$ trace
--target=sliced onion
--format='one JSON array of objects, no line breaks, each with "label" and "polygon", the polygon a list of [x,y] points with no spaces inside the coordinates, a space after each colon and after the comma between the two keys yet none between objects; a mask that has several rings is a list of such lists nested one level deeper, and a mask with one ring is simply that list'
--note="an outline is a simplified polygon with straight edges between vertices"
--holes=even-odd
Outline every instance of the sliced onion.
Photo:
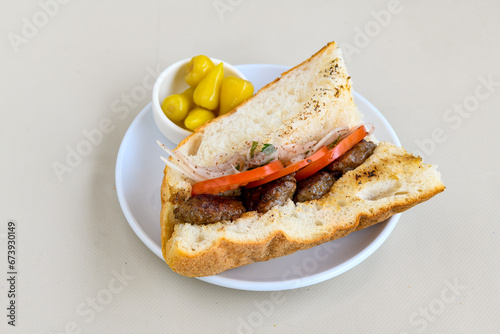
[{"label": "sliced onion", "polygon": [[186,177],[191,179],[195,181],[201,181],[201,179],[185,171],[177,165],[171,161],[164,157],[160,156],[160,158],[166,165],[175,170]]},{"label": "sliced onion", "polygon": [[292,164],[293,164],[300,161],[305,159],[306,157],[306,155],[304,154],[300,154],[296,156],[291,159],[290,159],[289,163]]},{"label": "sliced onion", "polygon": [[[196,166],[186,157],[180,151],[172,151],[165,147],[161,142],[157,141],[157,143],[177,162],[177,166],[170,161],[165,163],[170,167],[176,166],[174,169],[195,181],[201,181],[233,174],[240,172],[234,167],[240,164],[240,169],[244,167],[245,161],[244,157],[238,154],[233,155],[229,160],[222,164],[211,167]],[[163,158],[162,161],[168,161],[167,159]]]},{"label": "sliced onion", "polygon": [[201,181],[205,179],[203,178],[198,175],[195,174],[193,170],[184,164],[172,151],[167,148],[158,140],[157,141],[158,145],[164,150],[176,161],[177,161],[177,164],[175,164],[163,157],[160,158],[170,167],[180,172],[184,175],[195,181]]},{"label": "sliced onion", "polygon": [[316,141],[312,141],[303,145],[301,144],[290,144],[284,145],[278,148],[278,155],[280,160],[282,160],[285,165],[294,162],[298,161],[300,157],[304,157],[302,159],[309,153],[316,143]]},{"label": "sliced onion", "polygon": [[365,122],[358,126],[358,127],[363,126],[365,126],[366,132],[367,130],[367,135],[365,136],[369,136],[374,133],[375,129],[374,124],[370,122]]},{"label": "sliced onion", "polygon": [[[235,154],[225,162],[219,165],[213,166],[215,167],[201,167],[204,169],[218,175],[222,176],[234,174],[239,173],[245,166],[245,161],[244,157],[238,154]],[[239,170],[235,168],[235,166],[239,166]]]},{"label": "sliced onion", "polygon": [[222,172],[230,170],[236,170],[236,172],[240,172],[234,167],[239,165],[240,171],[245,165],[245,157],[239,154],[234,154],[230,157],[223,163],[218,162],[219,160],[225,156],[227,156],[227,154],[218,154],[214,160],[214,167],[204,167],[211,170],[216,171]]},{"label": "sliced onion", "polygon": [[320,140],[312,149],[309,154],[310,155],[311,155],[317,152],[321,147],[329,145],[339,138],[339,136],[342,137],[348,133],[349,133],[349,127],[340,127],[331,131]]},{"label": "sliced onion", "polygon": [[262,153],[264,152],[255,153],[253,158],[248,161],[247,160],[246,166],[249,168],[260,166],[268,162],[272,161],[277,160],[278,156],[277,151],[274,152],[270,154]]},{"label": "sliced onion", "polygon": [[227,156],[227,153],[221,153],[217,154],[214,158],[214,166],[215,166],[219,164],[219,160],[223,158],[225,156]]}]

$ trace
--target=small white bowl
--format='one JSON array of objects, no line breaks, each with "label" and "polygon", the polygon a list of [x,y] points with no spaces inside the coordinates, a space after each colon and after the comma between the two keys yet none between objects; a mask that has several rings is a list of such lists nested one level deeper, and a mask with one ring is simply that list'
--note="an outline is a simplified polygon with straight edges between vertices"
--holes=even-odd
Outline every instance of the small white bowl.
[{"label": "small white bowl", "polygon": [[[164,113],[161,107],[162,102],[167,96],[180,93],[190,87],[184,80],[185,67],[192,58],[181,60],[167,67],[157,78],[152,91],[152,104],[154,120],[159,130],[172,142],[177,145],[185,138],[193,133],[193,132],[180,127],[170,120]],[[231,76],[238,77],[242,79],[247,80],[243,74],[230,64],[224,62],[224,77]],[[218,65],[222,61],[214,58],[209,58],[213,61],[214,65]]]}]

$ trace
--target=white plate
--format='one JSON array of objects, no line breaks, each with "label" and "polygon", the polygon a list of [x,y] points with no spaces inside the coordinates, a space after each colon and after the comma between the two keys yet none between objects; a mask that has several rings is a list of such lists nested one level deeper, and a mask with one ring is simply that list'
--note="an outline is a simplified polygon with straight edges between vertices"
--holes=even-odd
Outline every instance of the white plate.
[{"label": "white plate", "polygon": [[[216,285],[243,290],[267,291],[293,289],[318,283],[334,277],[356,266],[374,252],[386,239],[394,228],[401,215],[397,214],[383,222],[340,239],[306,250],[265,262],[261,262],[230,270],[214,276],[199,278],[199,279]],[[131,124],[122,141],[117,158],[116,173],[116,185],[119,201],[125,216],[133,230],[149,249],[162,259],[160,231],[160,187],[163,176],[164,163],[158,157],[165,154],[156,143],[157,138],[171,149],[176,146],[167,140],[156,127],[153,118],[151,104],[148,104]],[[389,123],[373,105],[360,95],[354,92],[354,101],[365,116],[365,121],[374,123],[378,140],[386,140],[400,146],[400,142]],[[256,91],[282,74],[289,67],[276,65],[250,64],[235,66],[254,84]]]}]

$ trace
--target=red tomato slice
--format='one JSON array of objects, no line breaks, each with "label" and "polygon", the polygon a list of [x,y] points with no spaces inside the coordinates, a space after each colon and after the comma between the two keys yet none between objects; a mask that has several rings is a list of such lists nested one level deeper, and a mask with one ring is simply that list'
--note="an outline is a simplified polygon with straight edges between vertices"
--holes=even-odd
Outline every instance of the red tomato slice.
[{"label": "red tomato slice", "polygon": [[250,188],[259,186],[266,183],[270,182],[284,176],[292,173],[316,161],[324,156],[328,152],[328,148],[325,146],[318,151],[309,157],[293,164],[292,164],[277,172],[267,176],[259,180],[251,182],[246,185],[246,188]]},{"label": "red tomato slice", "polygon": [[282,162],[277,160],[264,166],[243,172],[198,182],[192,185],[192,196],[202,194],[217,194],[229,190],[236,189],[249,183],[250,182],[258,180],[268,175],[275,173],[284,168]]},{"label": "red tomato slice", "polygon": [[367,132],[364,126],[360,126],[360,127],[356,129],[344,139],[340,141],[337,145],[327,152],[324,156],[300,170],[295,176],[295,179],[298,181],[314,174],[326,166],[345,153],[354,146],[362,140],[367,134]]}]

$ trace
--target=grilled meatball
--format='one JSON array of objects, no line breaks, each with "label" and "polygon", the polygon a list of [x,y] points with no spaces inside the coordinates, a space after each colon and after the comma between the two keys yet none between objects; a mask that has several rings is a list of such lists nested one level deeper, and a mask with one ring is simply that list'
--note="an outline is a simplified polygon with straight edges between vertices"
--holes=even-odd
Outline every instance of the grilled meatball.
[{"label": "grilled meatball", "polygon": [[324,170],[322,170],[306,178],[297,182],[297,190],[294,196],[294,202],[302,202],[319,199],[327,193],[328,193],[334,183],[335,179],[332,174]]},{"label": "grilled meatball", "polygon": [[248,211],[256,211],[260,213],[264,213],[266,212],[276,205],[284,205],[290,198],[291,200],[296,189],[296,181],[293,174],[290,174],[260,186],[253,188],[242,190],[242,197],[244,205]]},{"label": "grilled meatball", "polygon": [[230,197],[214,195],[203,194],[194,196],[185,202],[181,204],[174,210],[175,218],[179,219],[187,223],[198,224],[208,224],[218,222],[224,220],[233,220],[238,218],[246,211],[241,201],[236,197]]},{"label": "grilled meatball", "polygon": [[363,140],[352,148],[336,160],[326,167],[326,169],[332,172],[334,176],[339,177],[346,172],[354,169],[363,163],[373,152],[377,145],[372,142]]}]

